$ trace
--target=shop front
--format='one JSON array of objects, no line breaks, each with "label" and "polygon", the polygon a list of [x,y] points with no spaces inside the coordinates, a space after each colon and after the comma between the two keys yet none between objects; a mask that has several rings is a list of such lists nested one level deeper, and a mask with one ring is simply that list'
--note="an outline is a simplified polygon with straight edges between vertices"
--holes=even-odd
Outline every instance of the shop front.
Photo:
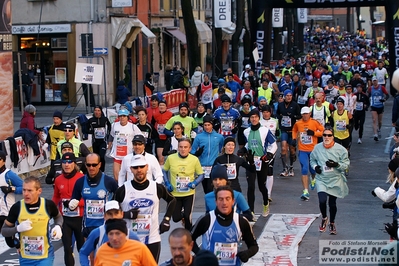
[{"label": "shop front", "polygon": [[[70,100],[70,86],[74,87],[74,84],[69,84],[68,78],[75,74],[70,72],[68,65],[68,35],[71,31],[71,24],[63,24],[61,25],[41,25],[38,32],[39,25],[13,26],[12,31],[13,35],[17,35],[17,38],[19,51],[24,51],[26,55],[27,72],[32,81],[31,86],[31,99],[33,104],[42,104],[46,105],[63,104],[67,104]],[[74,57],[72,61],[76,61]]]}]

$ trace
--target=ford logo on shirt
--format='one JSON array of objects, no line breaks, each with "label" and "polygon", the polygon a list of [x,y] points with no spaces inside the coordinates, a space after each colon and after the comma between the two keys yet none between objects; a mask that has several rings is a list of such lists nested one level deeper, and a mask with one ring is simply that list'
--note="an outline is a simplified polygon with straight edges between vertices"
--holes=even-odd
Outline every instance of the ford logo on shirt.
[{"label": "ford logo on shirt", "polygon": [[153,205],[153,201],[149,199],[143,198],[137,198],[139,199],[135,199],[130,202],[129,205],[134,208],[147,207],[149,207]]}]

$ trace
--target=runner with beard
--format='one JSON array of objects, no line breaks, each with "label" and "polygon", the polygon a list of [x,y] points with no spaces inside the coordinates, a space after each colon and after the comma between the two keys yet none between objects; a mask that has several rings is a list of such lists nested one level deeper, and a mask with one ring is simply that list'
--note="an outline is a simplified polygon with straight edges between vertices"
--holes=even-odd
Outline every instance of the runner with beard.
[{"label": "runner with beard", "polygon": [[179,114],[174,116],[167,121],[164,132],[167,136],[171,137],[175,134],[172,132],[173,124],[176,122],[180,122],[184,127],[184,135],[190,138],[194,138],[195,137],[195,133],[191,133],[197,131],[198,125],[194,118],[188,116],[190,111],[188,102],[183,102],[179,104]]}]

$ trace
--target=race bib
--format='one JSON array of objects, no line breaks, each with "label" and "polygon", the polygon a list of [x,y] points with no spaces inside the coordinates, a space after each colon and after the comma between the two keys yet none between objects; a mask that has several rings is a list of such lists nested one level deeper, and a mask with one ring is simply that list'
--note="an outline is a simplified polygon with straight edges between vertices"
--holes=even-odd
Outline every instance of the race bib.
[{"label": "race bib", "polygon": [[313,143],[313,139],[312,136],[307,135],[307,133],[305,132],[301,132],[300,135],[300,139],[302,143],[302,144],[307,145],[311,144]]},{"label": "race bib", "polygon": [[329,167],[325,165],[323,167],[323,172],[332,172],[333,170],[333,168],[331,167]]},{"label": "race bib", "polygon": [[103,219],[104,217],[104,209],[105,201],[103,200],[86,200],[86,216],[87,218],[96,219]]},{"label": "race bib", "polygon": [[246,128],[250,127],[249,126],[249,117],[242,117],[242,122],[241,127]]},{"label": "race bib", "polygon": [[227,167],[227,171],[228,179],[235,179],[237,175],[236,164],[237,163],[228,163],[224,165],[228,166]]},{"label": "race bib", "polygon": [[336,120],[336,125],[337,131],[345,131],[346,129],[346,121],[344,120],[338,120],[337,122]]},{"label": "race bib", "polygon": [[146,140],[148,139],[149,133],[150,132],[142,132],[142,133]]},{"label": "race bib", "polygon": [[210,174],[212,169],[212,166],[204,166],[202,167],[204,174],[205,178],[210,178]]},{"label": "race bib", "polygon": [[384,78],[382,77],[378,77],[378,82],[380,83],[384,83]]},{"label": "race bib", "polygon": [[27,256],[43,256],[45,251],[44,241],[44,237],[42,236],[23,236],[22,240],[23,244],[21,248],[23,248],[24,252]]},{"label": "race bib", "polygon": [[221,122],[221,127],[224,132],[228,132],[232,130],[233,126],[233,121],[229,121],[223,120]]},{"label": "race bib", "polygon": [[165,125],[166,124],[158,124],[157,126],[157,130],[158,134],[163,135],[164,135]]},{"label": "race bib", "polygon": [[176,191],[179,192],[188,192],[189,190],[188,183],[190,183],[190,177],[185,177],[177,176],[176,179]]},{"label": "race bib", "polygon": [[95,128],[94,131],[94,138],[97,139],[104,139],[106,135],[106,131],[104,127],[100,127],[102,128]]},{"label": "race bib", "polygon": [[291,118],[288,116],[283,116],[281,122],[282,127],[291,127]]},{"label": "race bib", "polygon": [[116,139],[116,156],[118,156],[122,157],[127,155],[127,136],[123,135],[118,135]]},{"label": "race bib", "polygon": [[78,207],[74,210],[73,211],[71,210],[67,207],[65,207],[63,203],[66,201],[69,201],[69,199],[63,199],[61,200],[62,208],[62,212],[64,216],[72,217],[76,217],[80,216],[80,208]]},{"label": "race bib", "polygon": [[150,233],[151,223],[151,214],[139,214],[137,218],[136,219],[132,221],[132,231],[134,231],[138,236],[143,243],[147,244],[148,240],[147,240]]},{"label": "race bib", "polygon": [[216,242],[214,248],[214,253],[218,259],[219,263],[219,265],[236,265],[236,257],[238,248],[238,244],[236,243],[224,243]]},{"label": "race bib", "polygon": [[359,111],[363,110],[363,102],[356,102],[356,105],[355,110]]},{"label": "race bib", "polygon": [[254,160],[256,171],[260,171],[262,167],[262,160],[259,158],[262,158],[258,156],[254,156]]},{"label": "race bib", "polygon": [[204,131],[202,126],[200,125],[198,125],[197,130],[197,134],[202,133]]},{"label": "race bib", "polygon": [[298,96],[298,104],[306,104],[306,98],[305,98],[302,96]]}]

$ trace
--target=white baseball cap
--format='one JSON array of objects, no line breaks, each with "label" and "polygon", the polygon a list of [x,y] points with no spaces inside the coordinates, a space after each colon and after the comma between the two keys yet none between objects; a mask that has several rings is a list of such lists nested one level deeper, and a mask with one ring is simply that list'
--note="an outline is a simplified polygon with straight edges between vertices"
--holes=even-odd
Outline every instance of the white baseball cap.
[{"label": "white baseball cap", "polygon": [[121,210],[120,206],[118,201],[114,200],[110,200],[112,201],[108,201],[105,205],[105,212],[107,212],[107,211],[115,209],[116,210]]},{"label": "white baseball cap", "polygon": [[302,106],[301,113],[302,114],[306,114],[310,113],[310,108],[306,106],[304,106],[303,108]]},{"label": "white baseball cap", "polygon": [[250,64],[248,64],[244,67],[247,69],[250,69],[251,68]]},{"label": "white baseball cap", "polygon": [[147,165],[147,162],[144,156],[140,154],[136,155],[134,155],[131,160],[130,165],[131,167],[138,166],[143,166]]}]

